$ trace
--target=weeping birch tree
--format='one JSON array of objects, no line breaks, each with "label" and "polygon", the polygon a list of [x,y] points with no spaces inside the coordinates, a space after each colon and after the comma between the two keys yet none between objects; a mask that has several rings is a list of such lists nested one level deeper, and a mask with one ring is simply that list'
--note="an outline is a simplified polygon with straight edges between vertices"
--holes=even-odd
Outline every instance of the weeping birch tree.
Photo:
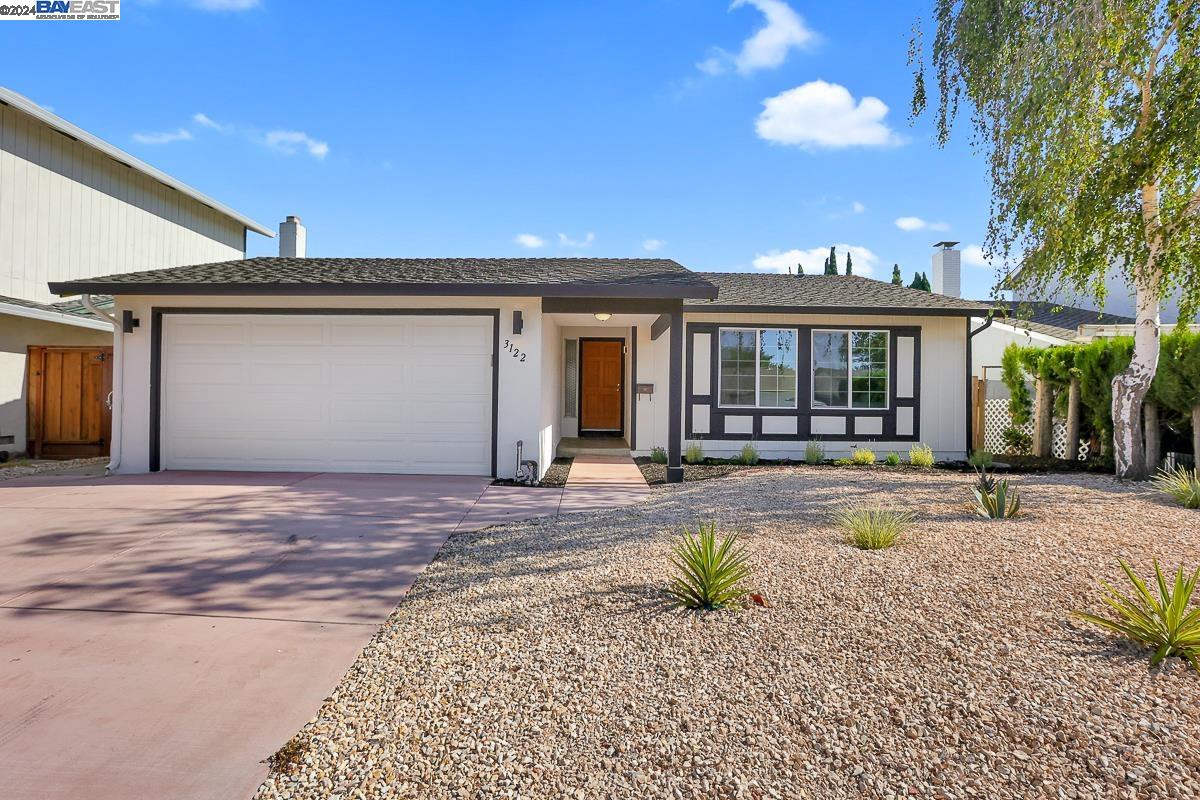
[{"label": "weeping birch tree", "polygon": [[1117,271],[1135,296],[1136,318],[1134,354],[1128,367],[1112,380],[1113,442],[1117,476],[1138,479],[1146,474],[1140,413],[1158,364],[1160,303],[1178,291],[1184,319],[1193,316],[1200,302],[1200,0],[937,0],[928,64],[918,26],[910,51],[915,73],[913,115],[918,117],[927,108],[926,67],[932,67],[936,83],[935,114],[939,144],[948,143],[959,111],[968,108],[974,144],[989,160],[993,192],[985,249],[995,257],[1023,262],[1003,284],[1033,298],[1050,296],[1056,289],[1104,301],[1109,271]]}]

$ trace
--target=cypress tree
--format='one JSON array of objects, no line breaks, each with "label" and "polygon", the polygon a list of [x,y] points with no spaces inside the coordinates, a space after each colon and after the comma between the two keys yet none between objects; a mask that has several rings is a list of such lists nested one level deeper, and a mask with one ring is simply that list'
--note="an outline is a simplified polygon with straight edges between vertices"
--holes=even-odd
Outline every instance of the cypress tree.
[{"label": "cypress tree", "polygon": [[900,269],[898,264],[894,264],[892,276],[891,281],[892,284],[898,286],[902,286],[902,279]]},{"label": "cypress tree", "polygon": [[834,275],[838,274],[837,270],[836,253],[836,247],[830,247],[830,254],[825,264],[825,275]]},{"label": "cypress tree", "polygon": [[852,253],[848,251],[847,254],[845,274],[848,275],[852,275]]}]

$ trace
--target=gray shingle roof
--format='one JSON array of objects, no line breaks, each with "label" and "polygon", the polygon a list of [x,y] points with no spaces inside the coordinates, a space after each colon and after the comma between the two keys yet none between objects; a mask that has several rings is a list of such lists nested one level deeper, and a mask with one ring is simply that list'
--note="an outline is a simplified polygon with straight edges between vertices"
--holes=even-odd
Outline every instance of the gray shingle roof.
[{"label": "gray shingle roof", "polygon": [[719,296],[713,300],[691,299],[684,301],[689,310],[756,311],[787,311],[795,313],[882,313],[899,312],[962,316],[983,315],[992,307],[988,304],[897,286],[859,276],[793,275],[755,273],[699,273],[719,288]]},{"label": "gray shingle roof", "polygon": [[295,258],[265,257],[105,276],[51,284],[51,290],[61,295],[100,292],[112,294],[288,294],[419,294],[597,296],[682,298],[715,296],[715,287],[671,259],[537,258]]},{"label": "gray shingle roof", "polygon": [[1003,321],[1010,325],[1064,339],[1074,339],[1078,334],[1080,325],[1103,324],[1132,324],[1137,321],[1131,317],[1041,301],[1013,301],[999,300],[992,303],[1008,310],[1009,318]]}]

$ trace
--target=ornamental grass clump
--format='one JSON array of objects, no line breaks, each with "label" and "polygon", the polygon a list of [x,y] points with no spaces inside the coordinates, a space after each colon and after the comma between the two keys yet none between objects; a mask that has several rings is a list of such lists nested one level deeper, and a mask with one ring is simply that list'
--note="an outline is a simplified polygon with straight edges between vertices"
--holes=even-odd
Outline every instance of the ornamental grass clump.
[{"label": "ornamental grass clump", "polygon": [[1189,470],[1183,467],[1179,467],[1172,471],[1162,470],[1151,480],[1153,487],[1170,496],[1178,503],[1187,509],[1200,509],[1200,469]]},{"label": "ornamental grass clump", "polygon": [[885,459],[885,464],[890,467],[901,466],[902,461],[899,455],[893,452],[888,454]]},{"label": "ornamental grass clump", "polygon": [[741,450],[737,460],[740,464],[748,466],[754,466],[759,462],[760,458],[759,450],[751,443],[746,443]]},{"label": "ornamental grass clump", "polygon": [[807,442],[805,450],[805,463],[809,465],[818,465],[824,462],[825,458],[825,450],[824,445],[819,441],[815,440],[811,440]]},{"label": "ornamental grass clump", "polygon": [[668,455],[665,449],[661,447],[653,447],[651,453],[651,462],[658,464],[664,464],[668,463]]},{"label": "ornamental grass clump", "polygon": [[1119,564],[1136,590],[1132,596],[1123,595],[1108,583],[1100,582],[1104,592],[1103,600],[1117,615],[1114,619],[1077,611],[1072,613],[1075,617],[1119,634],[1153,649],[1150,666],[1154,667],[1170,655],[1185,659],[1200,673],[1200,607],[1189,607],[1200,569],[1186,579],[1181,566],[1177,571],[1172,584],[1168,584],[1158,563],[1154,561],[1156,591],[1152,591],[1123,559]]},{"label": "ornamental grass clump", "polygon": [[895,544],[899,537],[911,528],[914,518],[911,513],[886,509],[846,507],[834,513],[834,520],[842,530],[847,543],[864,550],[877,550],[889,548]]},{"label": "ornamental grass clump", "polygon": [[738,603],[748,592],[743,583],[752,575],[745,549],[739,544],[737,534],[728,534],[718,539],[716,522],[698,524],[697,533],[685,529],[682,537],[673,547],[671,562],[676,572],[667,589],[668,593],[684,607],[695,609],[718,609]]},{"label": "ornamental grass clump", "polygon": [[703,447],[699,442],[692,442],[687,445],[682,459],[689,464],[698,464],[703,462],[705,458]]},{"label": "ornamental grass clump", "polygon": [[910,449],[910,457],[909,462],[912,466],[926,468],[932,467],[934,463],[934,454],[932,449],[926,445],[922,444],[913,444]]},{"label": "ornamental grass clump", "polygon": [[860,466],[873,465],[876,461],[876,457],[875,452],[867,448],[855,448],[852,453],[851,458],[852,464]]}]

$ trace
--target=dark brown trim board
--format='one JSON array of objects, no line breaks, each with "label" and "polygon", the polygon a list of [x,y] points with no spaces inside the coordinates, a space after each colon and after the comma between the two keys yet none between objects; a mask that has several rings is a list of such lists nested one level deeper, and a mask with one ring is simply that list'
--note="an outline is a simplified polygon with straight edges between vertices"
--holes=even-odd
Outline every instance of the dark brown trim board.
[{"label": "dark brown trim board", "polygon": [[[854,324],[802,324],[764,323],[731,320],[727,322],[688,323],[687,327],[686,366],[684,378],[687,385],[684,422],[687,439],[726,441],[805,442],[814,437],[829,442],[895,441],[919,443],[921,435],[921,355],[922,329],[917,326]],[[780,409],[762,408],[721,408],[718,396],[720,357],[719,330],[723,327],[791,329],[797,331],[797,407]],[[889,377],[887,409],[811,409],[811,335],[813,330],[849,328],[889,332]],[[852,419],[856,417],[879,417],[883,419],[882,434],[858,435],[850,431],[843,435],[811,434],[811,417],[833,415]],[[914,341],[913,366],[913,398],[899,398],[896,394],[897,337],[912,337]],[[695,334],[710,333],[710,392],[706,395],[693,395]],[[763,418],[780,416],[797,417],[797,434],[763,434]],[[896,435],[897,408],[911,407],[913,411],[913,434],[905,436]],[[695,405],[707,405],[709,409],[709,433],[693,433],[693,409]],[[726,416],[752,417],[752,433],[725,433]]]},{"label": "dark brown trim board", "polygon": [[175,315],[356,316],[491,316],[493,323],[491,438],[491,477],[497,477],[498,450],[498,410],[500,309],[442,308],[432,309],[350,308],[340,309],[320,308],[250,308],[228,307],[152,307],[151,313],[149,469],[154,473],[161,470],[161,388],[163,315]]}]

